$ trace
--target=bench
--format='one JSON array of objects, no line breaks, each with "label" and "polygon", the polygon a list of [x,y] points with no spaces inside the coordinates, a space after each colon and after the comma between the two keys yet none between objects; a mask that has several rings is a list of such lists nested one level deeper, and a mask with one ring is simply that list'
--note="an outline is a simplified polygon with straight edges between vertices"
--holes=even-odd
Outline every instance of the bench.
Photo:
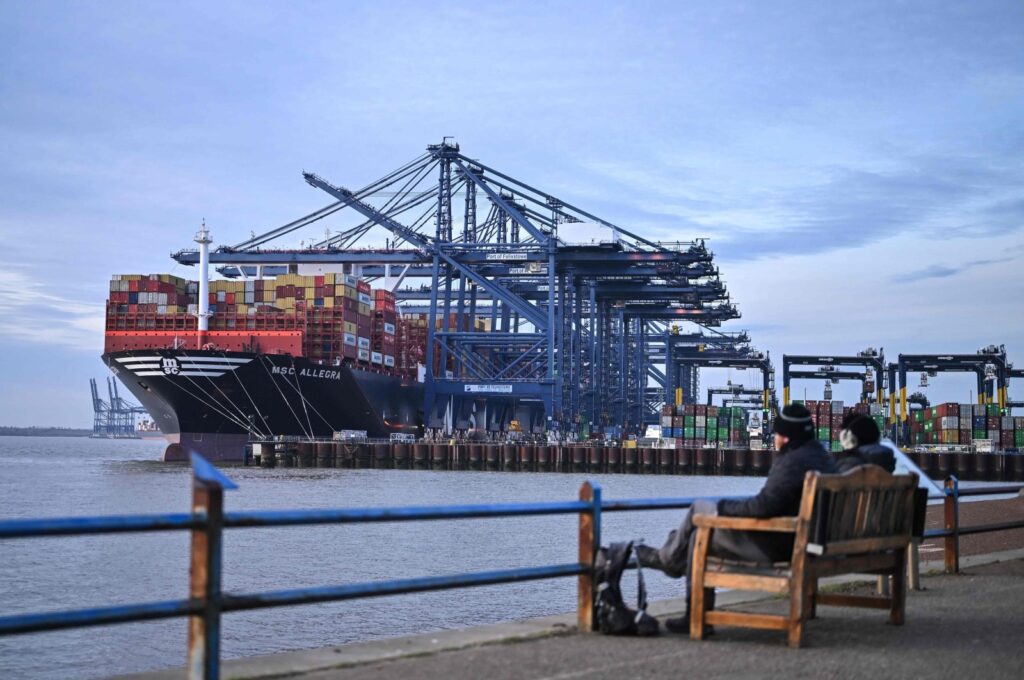
[{"label": "bench", "polygon": [[[901,625],[904,620],[906,588],[906,558],[914,523],[917,475],[892,475],[876,465],[863,465],[840,475],[824,475],[817,472],[806,473],[799,516],[764,519],[697,515],[692,519],[697,529],[692,563],[690,632],[693,639],[703,639],[707,625],[724,625],[786,631],[790,647],[800,647],[805,620],[814,618],[817,604],[888,609],[890,624]],[[768,566],[720,559],[707,554],[713,530],[731,530],[794,533],[794,546],[791,561]],[[778,615],[706,610],[704,590],[717,587],[760,591],[788,595],[789,615]],[[891,592],[882,596],[861,596],[818,593],[819,578],[852,573],[892,576]]]}]

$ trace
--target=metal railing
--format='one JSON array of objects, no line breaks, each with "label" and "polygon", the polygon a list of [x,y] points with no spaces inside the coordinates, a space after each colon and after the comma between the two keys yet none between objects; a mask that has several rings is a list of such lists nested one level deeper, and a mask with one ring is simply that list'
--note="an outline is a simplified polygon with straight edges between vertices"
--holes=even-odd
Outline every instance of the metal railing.
[{"label": "metal railing", "polygon": [[[223,492],[237,486],[203,458],[192,454],[193,497],[191,514],[178,514],[17,520],[0,522],[0,539],[165,531],[191,531],[189,598],[184,599],[0,617],[0,636],[178,617],[189,618],[187,661],[188,678],[214,680],[219,677],[221,615],[231,611],[327,602],[573,576],[577,577],[577,625],[582,631],[595,629],[593,566],[601,540],[601,518],[603,512],[679,509],[689,508],[697,498],[693,497],[603,501],[600,487],[585,481],[576,501],[560,502],[423,507],[223,512]],[[479,572],[240,594],[226,593],[221,589],[223,530],[239,528],[491,518],[560,514],[578,514],[578,562]],[[925,531],[924,538],[945,537],[947,571],[958,571],[960,535],[1024,527],[1024,520],[964,528],[959,526],[959,496],[1019,493],[1024,485],[959,490],[955,477],[946,482],[944,530]]]}]

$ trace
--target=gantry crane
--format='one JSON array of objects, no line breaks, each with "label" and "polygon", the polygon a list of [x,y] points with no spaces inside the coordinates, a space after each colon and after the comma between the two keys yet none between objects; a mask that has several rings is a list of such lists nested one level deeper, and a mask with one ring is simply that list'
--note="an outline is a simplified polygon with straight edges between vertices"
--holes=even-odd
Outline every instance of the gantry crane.
[{"label": "gantry crane", "polygon": [[[332,203],[277,228],[210,253],[209,260],[228,274],[256,275],[314,265],[344,267],[347,274],[378,279],[394,291],[402,313],[427,316],[424,420],[429,427],[483,412],[489,429],[499,429],[516,419],[528,430],[619,426],[640,432],[645,422],[656,422],[658,404],[672,397],[674,364],[666,340],[668,323],[686,324],[699,333],[740,316],[719,276],[712,252],[700,241],[654,242],[463,154],[448,137],[422,155],[358,190],[349,190],[313,173],[303,173],[307,183],[331,196]],[[354,213],[358,220],[335,234],[297,249],[268,249],[269,243],[324,220],[339,220]],[[182,265],[198,263],[197,252],[185,249],[174,256]],[[385,237],[384,248],[373,243],[371,234]],[[475,329],[476,319],[487,320],[487,331]]]}]

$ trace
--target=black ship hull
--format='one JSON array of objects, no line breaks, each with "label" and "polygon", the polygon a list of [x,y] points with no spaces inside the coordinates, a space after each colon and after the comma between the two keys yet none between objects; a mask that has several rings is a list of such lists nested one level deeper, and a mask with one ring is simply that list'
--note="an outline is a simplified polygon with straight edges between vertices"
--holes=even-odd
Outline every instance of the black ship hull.
[{"label": "black ship hull", "polygon": [[147,410],[169,443],[164,460],[186,460],[192,450],[214,461],[242,461],[246,444],[251,437],[287,436],[309,438],[330,438],[334,432],[345,430],[365,431],[369,437],[386,437],[393,433],[419,434],[422,427],[423,385],[387,375],[344,366],[319,365],[303,358],[289,355],[166,349],[121,351],[104,354],[103,360]]}]

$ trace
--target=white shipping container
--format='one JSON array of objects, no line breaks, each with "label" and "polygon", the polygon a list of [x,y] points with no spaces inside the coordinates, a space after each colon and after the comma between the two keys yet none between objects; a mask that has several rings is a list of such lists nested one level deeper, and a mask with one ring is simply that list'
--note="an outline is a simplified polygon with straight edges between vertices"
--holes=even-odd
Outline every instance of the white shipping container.
[{"label": "white shipping container", "polygon": [[371,352],[371,363],[382,364],[383,362],[383,357],[382,353],[374,351],[375,352]]},{"label": "white shipping container", "polygon": [[357,346],[357,339],[355,335],[348,333],[343,333],[343,340],[344,344],[351,346]]},{"label": "white shipping container", "polygon": [[696,415],[695,418],[695,428],[706,428],[706,416],[702,415]]},{"label": "white shipping container", "polygon": [[945,416],[940,419],[940,427],[943,429],[959,429],[959,418],[952,416]]},{"label": "white shipping container", "polygon": [[368,294],[364,293],[358,293],[358,299],[359,303],[368,305],[372,305],[372,299]]},{"label": "white shipping container", "polygon": [[196,315],[198,312],[198,305],[193,303],[188,305],[187,310],[188,314],[192,315]]},{"label": "white shipping container", "polygon": [[362,361],[369,361],[370,353],[368,349],[358,349],[358,359]]},{"label": "white shipping container", "polygon": [[390,323],[385,322],[383,325],[385,334],[395,335],[396,330],[395,325]]},{"label": "white shipping container", "polygon": [[831,401],[831,414],[842,414],[844,409],[844,401]]},{"label": "white shipping container", "polygon": [[157,308],[157,313],[162,315],[167,313],[167,306],[165,305],[158,305]]},{"label": "white shipping container", "polygon": [[364,349],[370,349],[370,338],[360,337],[358,339],[358,347]]},{"label": "white shipping container", "polygon": [[388,367],[395,367],[395,360],[394,356],[390,355],[383,355],[383,361],[384,365]]},{"label": "white shipping container", "polygon": [[354,288],[357,286],[357,280],[355,277],[347,275],[344,279],[345,285]]},{"label": "white shipping container", "polygon": [[661,416],[660,423],[662,427],[666,427],[670,428],[673,427],[672,422],[672,416]]},{"label": "white shipping container", "polygon": [[217,302],[226,302],[226,291],[217,291],[216,294],[216,298]]},{"label": "white shipping container", "polygon": [[1001,430],[1012,430],[1014,427],[1014,418],[1011,416],[1002,416],[1001,419]]},{"label": "white shipping container", "polygon": [[156,304],[161,305],[166,305],[168,301],[168,297],[166,293],[157,293],[156,295],[157,297]]},{"label": "white shipping container", "polygon": [[245,304],[249,305],[254,304],[255,300],[255,291],[246,290],[245,295],[244,293]]}]

